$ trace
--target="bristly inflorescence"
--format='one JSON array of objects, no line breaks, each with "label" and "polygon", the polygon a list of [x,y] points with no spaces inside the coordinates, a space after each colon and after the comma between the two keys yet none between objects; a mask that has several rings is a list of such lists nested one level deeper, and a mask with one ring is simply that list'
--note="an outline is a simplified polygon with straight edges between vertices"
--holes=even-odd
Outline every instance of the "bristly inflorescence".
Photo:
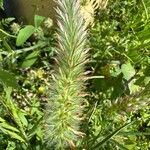
[{"label": "bristly inflorescence", "polygon": [[58,41],[58,45],[56,49],[57,58],[56,59],[57,64],[55,67],[55,71],[52,77],[53,79],[51,84],[50,93],[50,97],[49,102],[47,108],[47,131],[46,129],[47,138],[46,138],[49,143],[49,148],[59,149],[63,149],[66,147],[75,148],[76,144],[77,138],[82,136],[84,134],[80,130],[80,123],[83,118],[82,113],[83,106],[84,102],[84,84],[85,64],[87,61],[87,54],[88,50],[85,48],[86,42],[86,34],[87,36],[86,28],[84,24],[84,20],[80,14],[80,4],[78,0],[58,0],[58,6],[56,10],[58,15],[58,30],[57,35]]}]

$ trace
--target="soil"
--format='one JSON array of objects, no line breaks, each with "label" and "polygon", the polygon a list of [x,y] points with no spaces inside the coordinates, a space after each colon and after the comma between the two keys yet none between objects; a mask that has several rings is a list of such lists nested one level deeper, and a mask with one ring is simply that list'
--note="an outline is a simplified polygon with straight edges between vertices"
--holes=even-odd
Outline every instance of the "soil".
[{"label": "soil", "polygon": [[4,0],[5,5],[7,13],[9,16],[13,16],[17,18],[20,21],[26,24],[33,24],[33,19],[35,14],[48,17],[48,16],[52,18],[55,23],[55,11],[54,7],[56,7],[56,3],[52,0]]}]

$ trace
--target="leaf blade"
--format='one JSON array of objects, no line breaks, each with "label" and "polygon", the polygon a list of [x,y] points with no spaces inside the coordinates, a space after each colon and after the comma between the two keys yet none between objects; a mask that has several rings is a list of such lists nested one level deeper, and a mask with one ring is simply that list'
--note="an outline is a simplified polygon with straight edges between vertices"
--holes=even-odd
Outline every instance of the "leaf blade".
[{"label": "leaf blade", "polygon": [[21,46],[34,32],[35,31],[35,27],[31,25],[28,25],[26,26],[20,30],[16,40],[16,44],[17,46]]}]

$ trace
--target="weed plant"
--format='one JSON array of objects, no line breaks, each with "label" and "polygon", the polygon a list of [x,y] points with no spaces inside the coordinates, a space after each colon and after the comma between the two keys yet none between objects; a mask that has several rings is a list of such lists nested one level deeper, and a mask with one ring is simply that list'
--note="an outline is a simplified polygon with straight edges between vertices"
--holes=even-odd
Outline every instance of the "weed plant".
[{"label": "weed plant", "polygon": [[[150,88],[150,58],[149,47],[150,9],[150,4],[149,0],[112,0],[106,1],[92,0],[82,1],[82,9],[86,8],[85,24],[81,16],[79,3],[75,0],[58,0],[57,15],[57,19],[58,25],[52,27],[52,19],[41,16],[35,15],[34,21],[34,25],[23,25],[16,22],[15,18],[2,18],[0,22],[0,144],[0,150],[34,150],[65,149],[108,150],[138,150],[136,149],[146,150],[150,149]],[[90,47],[88,54],[88,64],[87,61],[87,51],[86,47]],[[3,9],[3,1],[0,0],[0,8]]]}]

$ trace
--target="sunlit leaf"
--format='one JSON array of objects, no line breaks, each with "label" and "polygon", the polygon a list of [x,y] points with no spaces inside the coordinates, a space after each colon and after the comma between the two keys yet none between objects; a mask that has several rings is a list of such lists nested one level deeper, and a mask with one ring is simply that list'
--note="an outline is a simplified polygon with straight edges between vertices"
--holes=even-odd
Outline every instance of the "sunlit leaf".
[{"label": "sunlit leaf", "polygon": [[22,29],[20,30],[18,36],[17,35],[16,45],[18,46],[22,46],[20,45],[24,44],[24,41],[25,43],[27,39],[34,33],[35,29],[35,27],[31,25],[28,25],[26,26]]},{"label": "sunlit leaf", "polygon": [[18,134],[12,131],[5,129],[1,127],[0,126],[0,130],[4,133],[9,135],[13,138],[18,140],[22,142],[25,142],[25,140]]},{"label": "sunlit leaf", "polygon": [[45,17],[37,15],[35,15],[34,20],[35,27],[38,28],[44,20],[45,18]]},{"label": "sunlit leaf", "polygon": [[28,122],[25,116],[26,114],[20,111],[18,111],[18,115],[22,123],[26,128],[28,124]]},{"label": "sunlit leaf", "polygon": [[127,64],[123,64],[121,67],[121,70],[123,74],[123,78],[127,80],[131,79],[135,74],[135,70],[133,66],[129,63],[125,63]]},{"label": "sunlit leaf", "polygon": [[15,132],[19,132],[19,130],[12,126],[7,123],[4,119],[0,117],[0,126],[7,129]]}]

